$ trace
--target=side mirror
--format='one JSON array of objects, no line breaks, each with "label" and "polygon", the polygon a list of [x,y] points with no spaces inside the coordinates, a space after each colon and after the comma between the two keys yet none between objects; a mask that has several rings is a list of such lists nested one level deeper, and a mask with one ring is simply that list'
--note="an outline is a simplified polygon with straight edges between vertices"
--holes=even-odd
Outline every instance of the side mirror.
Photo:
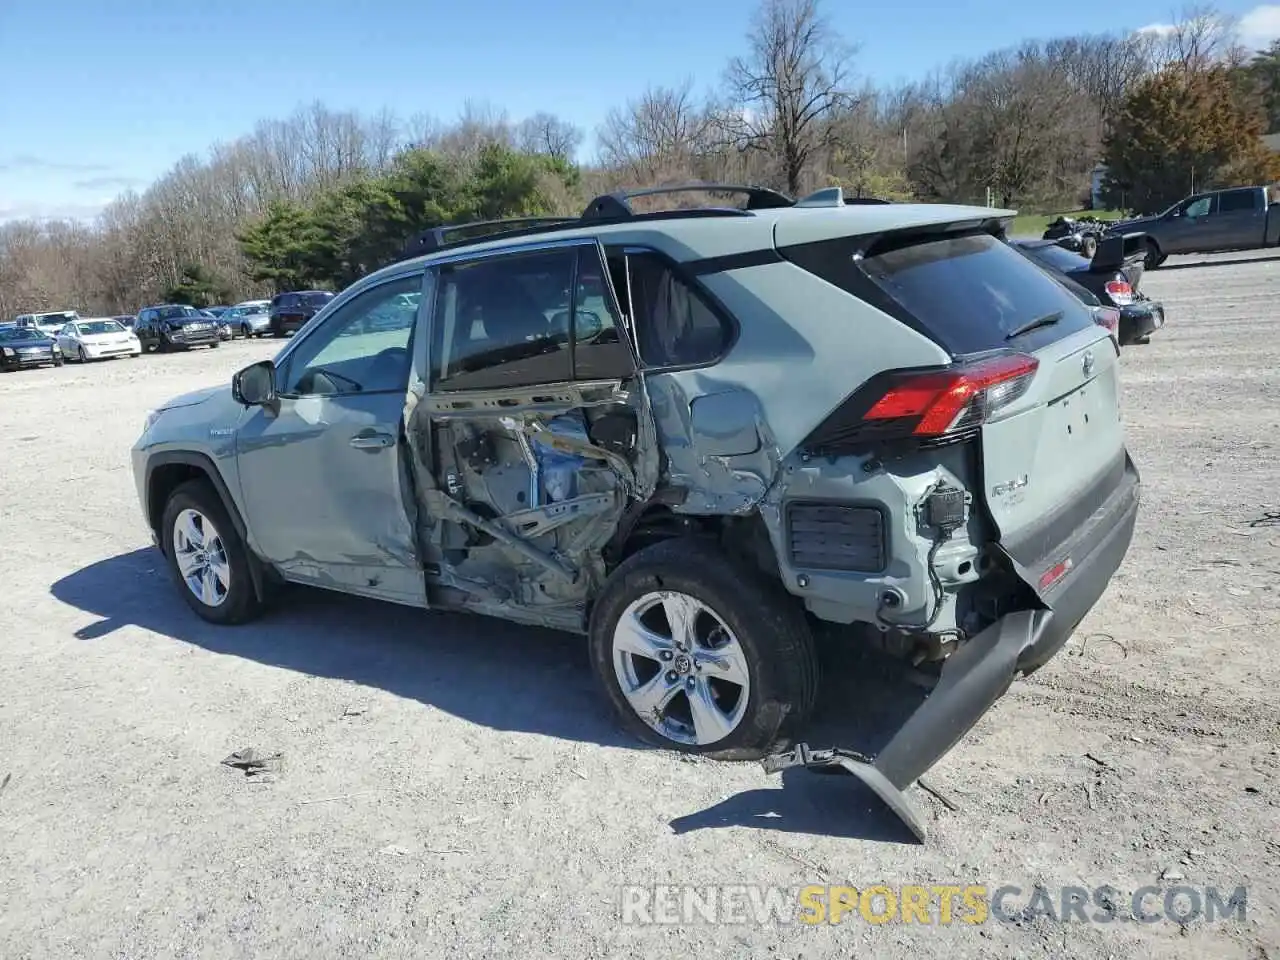
[{"label": "side mirror", "polygon": [[275,368],[273,360],[266,360],[251,365],[242,369],[233,375],[231,386],[233,398],[244,406],[267,406],[273,404],[276,399]]}]

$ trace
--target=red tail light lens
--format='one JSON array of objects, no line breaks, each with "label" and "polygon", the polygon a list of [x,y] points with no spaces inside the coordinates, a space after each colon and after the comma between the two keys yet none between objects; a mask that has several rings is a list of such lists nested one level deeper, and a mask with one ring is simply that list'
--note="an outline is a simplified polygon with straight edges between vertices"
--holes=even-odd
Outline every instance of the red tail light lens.
[{"label": "red tail light lens", "polygon": [[978,362],[930,371],[898,371],[873,378],[812,433],[803,446],[813,451],[831,453],[852,452],[872,444],[888,441],[950,442],[970,436],[991,416],[1026,392],[1039,366],[1036,357],[1023,354],[1009,354]]},{"label": "red tail light lens", "polygon": [[1105,290],[1114,303],[1121,306],[1133,302],[1133,289],[1127,280],[1118,277],[1105,283]]},{"label": "red tail light lens", "polygon": [[1095,308],[1094,312],[1095,322],[1106,329],[1112,335],[1113,339],[1118,337],[1119,323],[1121,314],[1118,309],[1110,307],[1101,306]]}]

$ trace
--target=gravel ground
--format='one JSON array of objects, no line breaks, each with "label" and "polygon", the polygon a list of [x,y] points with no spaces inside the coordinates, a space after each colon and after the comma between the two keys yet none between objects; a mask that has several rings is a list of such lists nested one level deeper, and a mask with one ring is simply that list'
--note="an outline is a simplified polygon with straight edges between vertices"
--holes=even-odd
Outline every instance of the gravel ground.
[{"label": "gravel ground", "polygon": [[[1169,327],[1124,355],[1126,425],[1146,485],[1138,532],[1125,566],[1061,657],[1013,689],[927,779],[957,810],[918,788],[911,791],[933,834],[921,847],[849,779],[764,774],[758,765],[690,762],[640,747],[615,731],[578,640],[479,618],[424,613],[300,589],[264,621],[233,630],[198,622],[177,596],[145,534],[126,457],[148,409],[177,392],[226,381],[233,369],[276,350],[270,341],[0,377],[0,441],[6,490],[0,506],[0,678],[0,957],[521,957],[712,955],[779,957],[1057,956],[1280,958],[1276,869],[1280,864],[1280,673],[1274,653],[1280,636],[1280,494],[1276,490],[1280,350],[1270,316],[1280,301],[1277,258],[1221,257],[1175,262],[1147,276],[1143,287],[1167,303]],[[620,887],[627,884],[872,885],[1017,885],[1009,909],[1028,906],[1033,885],[1117,888],[1117,920],[1103,924],[1036,916],[980,923],[869,923],[855,911],[841,923],[623,924]],[[866,664],[852,661],[826,685],[813,742],[863,743],[907,695]],[[1247,918],[1139,923],[1129,918],[1130,893],[1143,885],[1248,888]],[[218,763],[245,746],[282,755],[278,770],[260,782]],[[848,703],[870,704],[870,721],[850,726]]]}]

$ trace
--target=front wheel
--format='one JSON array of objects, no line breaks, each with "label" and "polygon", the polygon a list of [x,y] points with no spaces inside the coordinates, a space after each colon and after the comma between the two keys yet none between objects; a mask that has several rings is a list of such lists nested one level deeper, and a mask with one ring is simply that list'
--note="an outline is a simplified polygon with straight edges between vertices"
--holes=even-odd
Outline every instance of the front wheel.
[{"label": "front wheel", "polygon": [[1148,240],[1144,260],[1144,268],[1148,270],[1153,270],[1159,267],[1163,262],[1165,258],[1161,253],[1159,246],[1152,240]]},{"label": "front wheel", "polygon": [[248,552],[217,493],[206,480],[193,480],[180,485],[169,497],[162,519],[162,545],[169,568],[187,604],[203,619],[218,624],[239,624],[254,618],[261,612],[262,605],[255,592],[250,571]]},{"label": "front wheel", "polygon": [[801,608],[777,583],[701,541],[681,538],[657,543],[628,558],[610,575],[593,607],[588,633],[594,669],[623,725],[640,738],[666,748],[728,760],[757,759],[786,744],[807,720],[816,699],[818,668],[811,634]]},{"label": "front wheel", "polygon": [[78,347],[78,362],[83,364],[88,362],[88,357],[86,351],[82,345]]}]

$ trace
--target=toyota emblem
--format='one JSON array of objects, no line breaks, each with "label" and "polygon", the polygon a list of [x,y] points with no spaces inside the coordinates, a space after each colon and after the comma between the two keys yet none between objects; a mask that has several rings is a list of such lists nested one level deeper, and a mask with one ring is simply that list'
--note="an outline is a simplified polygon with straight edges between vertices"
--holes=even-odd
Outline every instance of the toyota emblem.
[{"label": "toyota emblem", "polygon": [[1094,369],[1095,363],[1095,358],[1092,350],[1087,350],[1084,354],[1082,364],[1083,374],[1087,376],[1091,375]]}]

